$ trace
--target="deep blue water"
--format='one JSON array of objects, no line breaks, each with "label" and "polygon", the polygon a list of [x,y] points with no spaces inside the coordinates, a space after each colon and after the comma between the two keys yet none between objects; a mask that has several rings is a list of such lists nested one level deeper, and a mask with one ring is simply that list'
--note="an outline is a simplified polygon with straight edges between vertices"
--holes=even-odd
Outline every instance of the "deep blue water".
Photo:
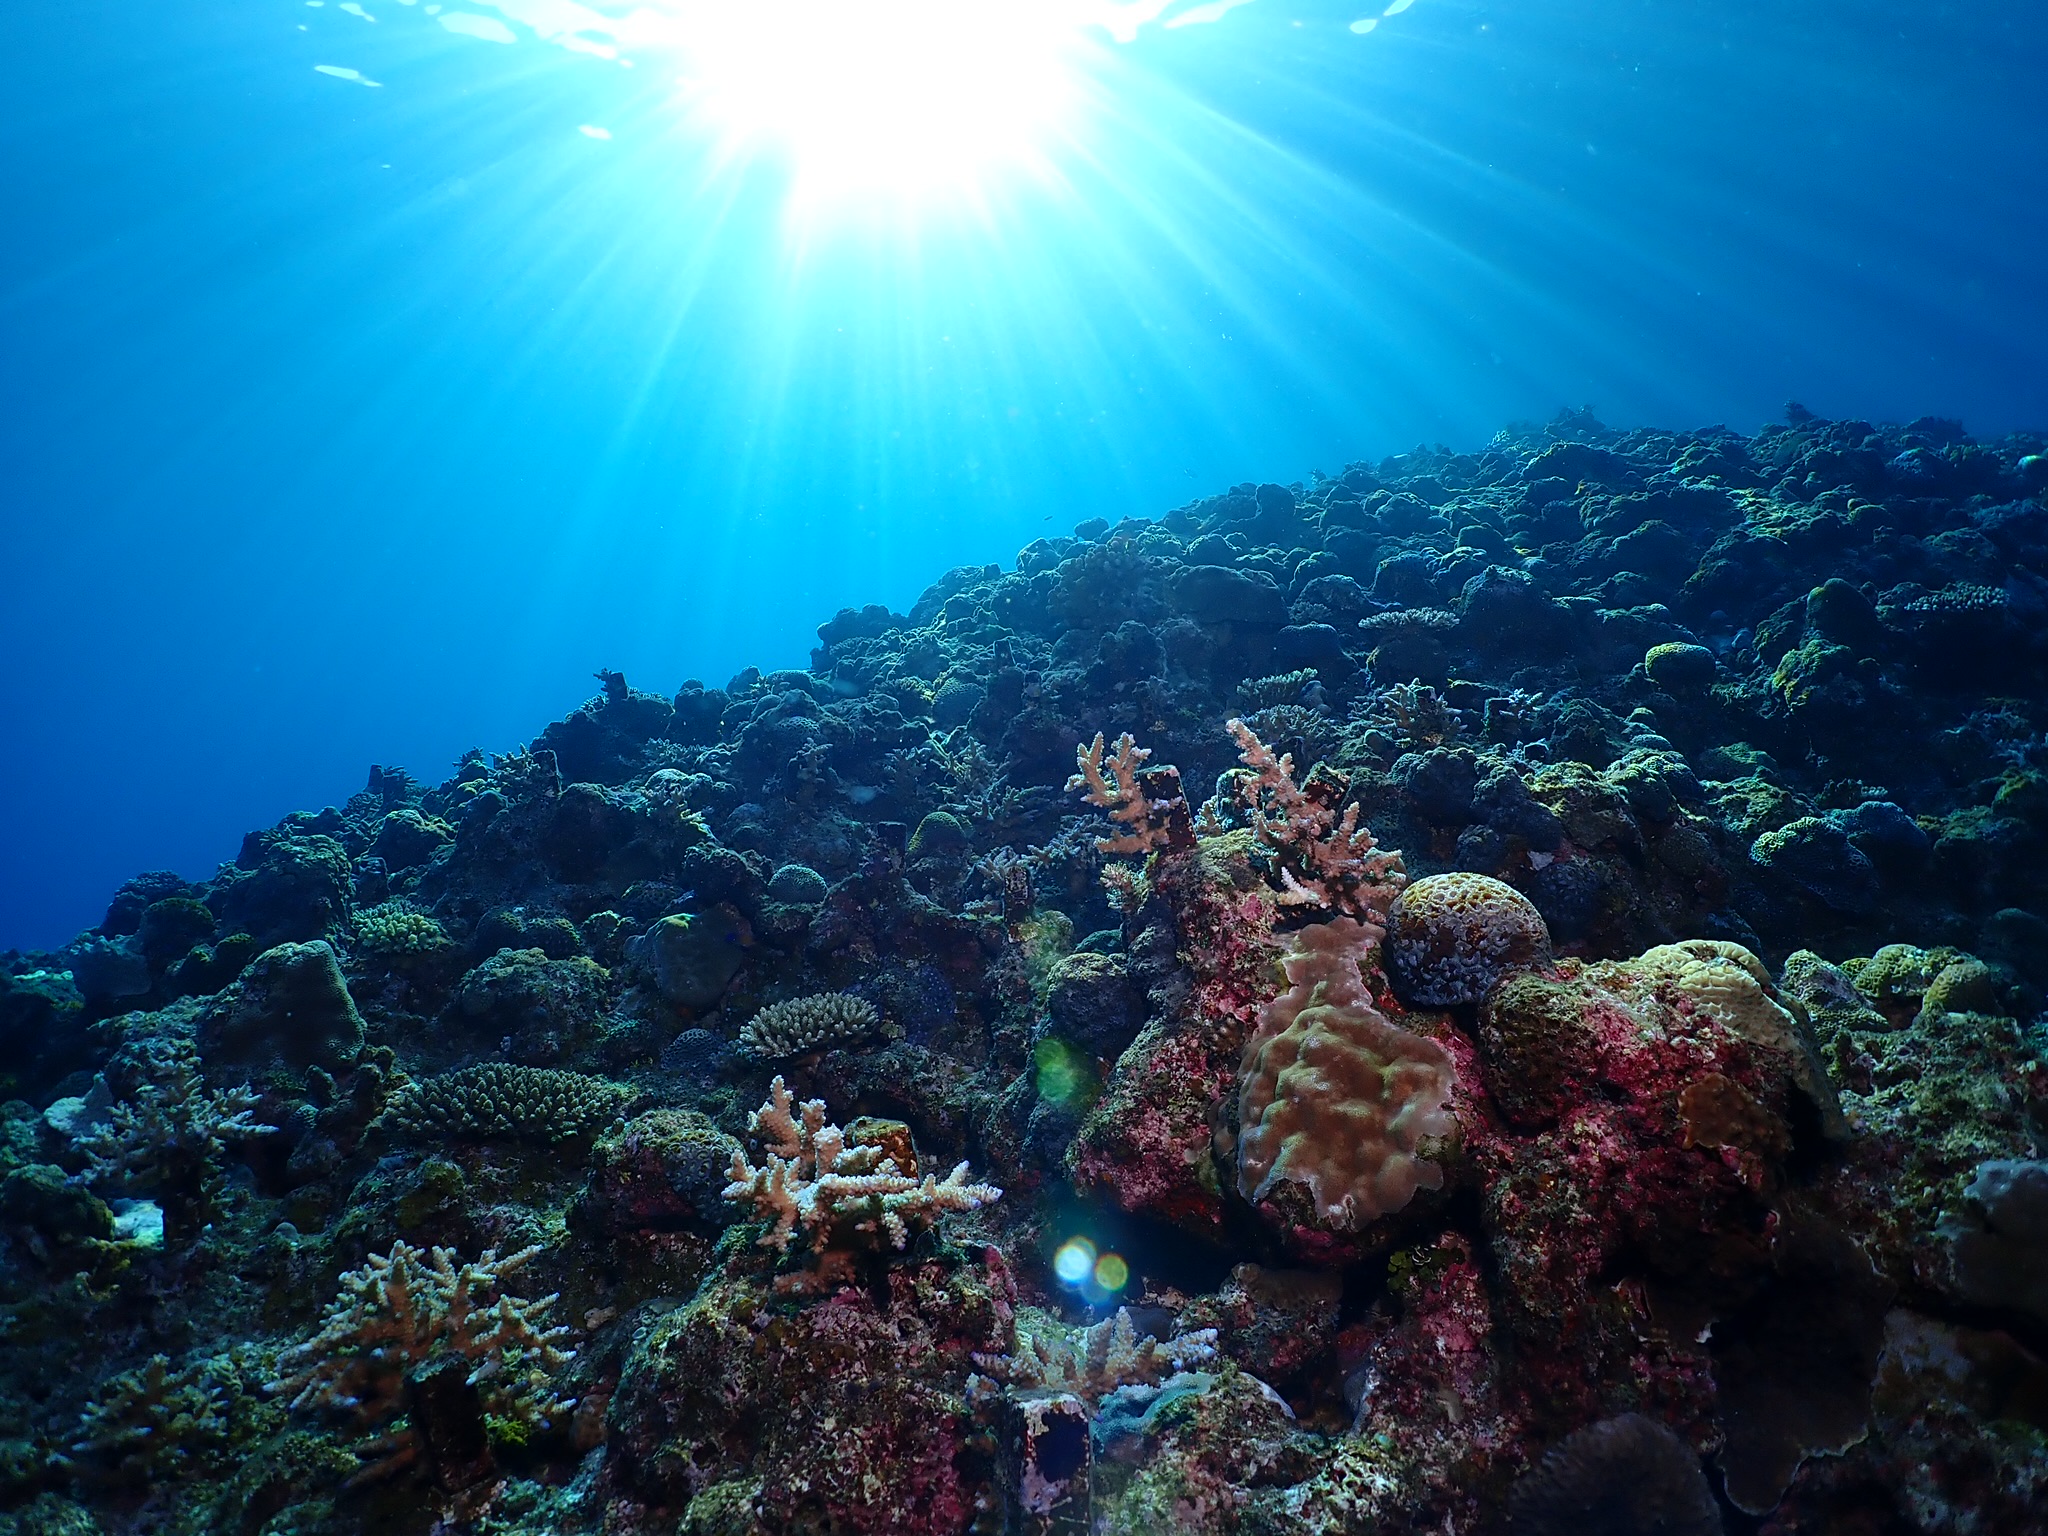
[{"label": "deep blue water", "polygon": [[1423,0],[1355,35],[1375,7],[1251,0],[1210,24],[1145,27],[1129,46],[1089,33],[1073,54],[1075,103],[1048,128],[1035,168],[994,167],[965,187],[793,204],[791,155],[713,135],[659,47],[608,60],[538,39],[543,0],[471,5],[467,34],[396,0],[362,0],[360,15],[294,0],[23,0],[0,11],[10,82],[0,113],[0,946],[53,946],[96,918],[115,884],[143,867],[207,873],[250,828],[355,791],[373,760],[437,778],[463,747],[510,748],[587,695],[600,665],[653,689],[805,660],[815,624],[845,603],[908,605],[931,578],[1095,516],[1151,515],[1239,480],[1290,480],[1427,441],[1473,447],[1507,422],[1590,402],[1610,424],[1758,425],[1792,397],[1831,417],[1961,416],[1979,435],[2048,422],[2047,7],[1856,0]]}]

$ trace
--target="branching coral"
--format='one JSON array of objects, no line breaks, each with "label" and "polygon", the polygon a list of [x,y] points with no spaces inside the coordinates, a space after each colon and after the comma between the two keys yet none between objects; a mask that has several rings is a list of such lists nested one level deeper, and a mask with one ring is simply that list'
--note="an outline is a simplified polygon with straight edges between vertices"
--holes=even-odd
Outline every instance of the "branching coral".
[{"label": "branching coral", "polygon": [[188,1038],[157,1038],[125,1049],[115,1061],[133,1084],[103,1123],[80,1138],[78,1145],[88,1160],[83,1181],[107,1190],[159,1198],[169,1218],[200,1220],[211,1210],[220,1188],[219,1159],[230,1145],[272,1133],[275,1128],[252,1119],[258,1097],[246,1087],[208,1091],[202,1081],[197,1050]]},{"label": "branching coral", "polygon": [[1017,1347],[1010,1355],[975,1354],[975,1364],[998,1380],[1013,1387],[1071,1392],[1093,1404],[1121,1386],[1155,1385],[1175,1373],[1214,1360],[1218,1330],[1209,1327],[1161,1342],[1149,1334],[1139,1335],[1127,1307],[1119,1307],[1114,1316],[1091,1326],[1069,1329],[1042,1317],[1043,1326],[1035,1328],[1021,1318],[1017,1329]]},{"label": "branching coral", "polygon": [[1358,803],[1343,804],[1349,782],[1318,768],[1303,786],[1294,781],[1292,756],[1275,756],[1242,719],[1233,718],[1226,724],[1240,747],[1240,761],[1252,772],[1239,778],[1238,793],[1253,832],[1278,865],[1279,904],[1320,907],[1378,923],[1407,880],[1398,850],[1379,850],[1371,832],[1360,827]]},{"label": "branching coral", "polygon": [[292,1410],[343,1410],[359,1428],[384,1430],[363,1477],[386,1477],[414,1465],[422,1456],[422,1426],[414,1421],[425,1383],[459,1371],[462,1390],[475,1393],[475,1409],[485,1422],[529,1432],[546,1428],[575,1405],[553,1395],[549,1381],[573,1356],[557,1344],[569,1330],[544,1324],[557,1294],[527,1301],[502,1293],[502,1280],[537,1257],[537,1246],[500,1258],[489,1249],[475,1263],[458,1263],[451,1251],[436,1246],[429,1254],[400,1240],[387,1255],[371,1255],[362,1268],[347,1272],[317,1334],[279,1357],[283,1373],[267,1389],[287,1396]]},{"label": "branching coral", "polygon": [[961,1161],[944,1180],[903,1167],[887,1145],[854,1143],[846,1130],[828,1123],[822,1099],[796,1103],[780,1075],[771,1082],[768,1102],[749,1116],[749,1130],[765,1143],[765,1165],[757,1170],[741,1149],[734,1154],[725,1199],[751,1203],[759,1215],[774,1222],[759,1244],[785,1252],[798,1227],[805,1229],[812,1249],[822,1252],[836,1235],[852,1234],[872,1241],[884,1235],[896,1250],[906,1247],[911,1223],[926,1225],[944,1211],[969,1211],[1000,1198],[1002,1191],[993,1185],[967,1183],[968,1163]]},{"label": "branching coral", "polygon": [[1138,747],[1129,732],[1120,735],[1106,758],[1104,736],[1099,731],[1090,745],[1076,747],[1077,771],[1067,782],[1068,792],[1082,792],[1089,803],[1105,810],[1110,819],[1129,830],[1096,841],[1097,848],[1104,853],[1146,853],[1158,848],[1190,845],[1192,840],[1185,797],[1181,793],[1176,769],[1143,769],[1151,750]]},{"label": "branching coral", "polygon": [[1263,1009],[1258,1029],[1245,1048],[1240,1100],[1239,1187],[1246,1199],[1260,1202],[1284,1179],[1307,1186],[1319,1217],[1340,1229],[1355,1230],[1406,1205],[1418,1189],[1441,1187],[1442,1171],[1417,1154],[1422,1140],[1448,1135],[1456,1125],[1446,1106],[1455,1082],[1452,1061],[1441,1045],[1392,1025],[1374,1006],[1362,975],[1380,931],[1366,924],[1342,918],[1301,930],[1282,964],[1291,987]]},{"label": "branching coral", "polygon": [[113,1377],[97,1393],[81,1418],[70,1456],[94,1475],[129,1482],[164,1481],[211,1463],[228,1444],[231,1417],[240,1386],[232,1357],[221,1356],[176,1368],[166,1355],[157,1354],[137,1369]]},{"label": "branching coral", "polygon": [[871,1037],[885,1029],[880,1013],[870,1001],[845,993],[824,993],[783,1001],[759,1010],[740,1030],[738,1040],[741,1048],[756,1059],[769,1060],[792,1057]]},{"label": "branching coral", "polygon": [[417,1136],[480,1140],[513,1139],[558,1143],[590,1136],[608,1124],[621,1110],[628,1093],[618,1085],[586,1074],[491,1062],[409,1084],[395,1098],[378,1123],[383,1127]]}]

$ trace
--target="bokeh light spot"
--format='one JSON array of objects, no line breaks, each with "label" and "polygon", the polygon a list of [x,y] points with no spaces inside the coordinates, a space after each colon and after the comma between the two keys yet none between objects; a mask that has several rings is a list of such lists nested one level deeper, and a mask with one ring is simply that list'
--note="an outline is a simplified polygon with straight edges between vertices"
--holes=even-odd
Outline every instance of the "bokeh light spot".
[{"label": "bokeh light spot", "polygon": [[1079,1287],[1088,1281],[1094,1273],[1096,1262],[1096,1250],[1094,1244],[1086,1237],[1075,1237],[1062,1244],[1055,1254],[1053,1262],[1054,1272],[1062,1282],[1070,1286]]}]

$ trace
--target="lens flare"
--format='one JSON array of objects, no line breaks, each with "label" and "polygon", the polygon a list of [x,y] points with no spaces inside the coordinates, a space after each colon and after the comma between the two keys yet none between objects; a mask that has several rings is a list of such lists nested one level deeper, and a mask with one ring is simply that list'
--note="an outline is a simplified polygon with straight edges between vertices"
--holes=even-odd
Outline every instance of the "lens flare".
[{"label": "lens flare", "polygon": [[1098,1258],[1093,1270],[1094,1285],[1102,1292],[1112,1294],[1122,1291],[1130,1279],[1129,1265],[1122,1257],[1114,1253],[1107,1253]]},{"label": "lens flare", "polygon": [[1087,1283],[1093,1275],[1096,1264],[1096,1250],[1094,1244],[1085,1237],[1074,1237],[1063,1244],[1055,1253],[1053,1263],[1054,1272],[1063,1283],[1073,1287],[1079,1287]]}]

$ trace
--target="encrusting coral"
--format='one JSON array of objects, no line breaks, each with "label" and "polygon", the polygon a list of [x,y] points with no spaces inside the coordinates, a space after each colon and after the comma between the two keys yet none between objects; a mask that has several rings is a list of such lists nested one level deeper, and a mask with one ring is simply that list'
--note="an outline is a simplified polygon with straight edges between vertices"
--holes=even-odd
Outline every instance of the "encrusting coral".
[{"label": "encrusting coral", "polygon": [[489,1063],[410,1083],[396,1095],[378,1124],[409,1135],[478,1140],[511,1139],[557,1143],[590,1137],[617,1116],[628,1095],[619,1085],[587,1074],[502,1063]]},{"label": "encrusting coral", "polygon": [[1344,803],[1349,783],[1319,766],[1304,784],[1296,784],[1291,755],[1275,756],[1241,718],[1226,722],[1240,749],[1240,761],[1251,771],[1238,779],[1237,793],[1254,834],[1276,861],[1279,886],[1275,899],[1283,906],[1313,906],[1363,919],[1381,920],[1407,880],[1399,851],[1378,849],[1373,833],[1359,825],[1360,808],[1357,802]]},{"label": "encrusting coral", "polygon": [[975,1363],[993,1378],[1011,1387],[1075,1393],[1093,1405],[1120,1386],[1155,1385],[1176,1373],[1215,1360],[1217,1329],[1206,1328],[1161,1341],[1150,1334],[1140,1335],[1127,1307],[1118,1306],[1114,1315],[1089,1326],[1070,1329],[1042,1317],[1040,1327],[1019,1319],[1016,1348],[1007,1355],[974,1354]]},{"label": "encrusting coral", "polygon": [[[1120,735],[1106,760],[1104,734],[1098,731],[1092,743],[1076,748],[1077,771],[1067,782],[1068,792],[1079,792],[1127,830],[1095,841],[1098,851],[1117,854],[1144,853],[1167,846],[1184,846],[1190,841],[1187,802],[1180,792],[1178,774],[1173,769],[1144,770],[1151,749],[1138,747],[1129,732]],[[1155,788],[1168,791],[1154,797]]]},{"label": "encrusting coral", "polygon": [[538,1246],[500,1258],[489,1249],[476,1261],[460,1263],[445,1247],[425,1252],[400,1240],[387,1255],[371,1254],[362,1268],[347,1272],[317,1334],[280,1355],[281,1374],[268,1389],[286,1397],[293,1411],[339,1409],[360,1429],[382,1429],[362,1478],[385,1478],[415,1465],[424,1453],[422,1425],[412,1421],[425,1400],[446,1398],[430,1385],[446,1372],[458,1373],[463,1392],[473,1391],[479,1430],[494,1421],[520,1432],[549,1428],[575,1404],[552,1393],[549,1381],[573,1356],[558,1346],[568,1328],[546,1326],[544,1318],[559,1296],[524,1300],[502,1292],[503,1279],[538,1257]]},{"label": "encrusting coral", "polygon": [[1446,1107],[1456,1080],[1451,1058],[1436,1042],[1397,1027],[1376,1010],[1363,977],[1381,930],[1344,917],[1296,932],[1293,949],[1281,960],[1290,988],[1266,1006],[1243,1055],[1237,1182],[1245,1198],[1258,1203],[1283,1179],[1309,1188],[1319,1217],[1341,1230],[1355,1230],[1408,1204],[1418,1190],[1441,1187],[1442,1170],[1417,1154],[1424,1139],[1448,1135],[1456,1125]]},{"label": "encrusting coral", "polygon": [[884,1237],[897,1250],[907,1246],[911,1224],[926,1225],[944,1211],[970,1211],[1001,1198],[999,1187],[967,1182],[968,1163],[961,1161],[944,1180],[899,1165],[904,1148],[854,1142],[846,1130],[828,1123],[822,1099],[796,1103],[780,1075],[771,1082],[768,1101],[749,1116],[749,1130],[764,1141],[765,1165],[757,1169],[742,1150],[735,1151],[725,1199],[750,1203],[758,1215],[773,1222],[758,1243],[785,1252],[800,1226],[814,1250],[822,1252],[837,1235],[853,1235],[870,1241]]},{"label": "encrusting coral", "polygon": [[883,1019],[872,1002],[846,993],[824,993],[782,1001],[762,1009],[740,1028],[738,1039],[741,1048],[756,1059],[769,1060],[792,1057],[868,1038],[884,1030]]}]

